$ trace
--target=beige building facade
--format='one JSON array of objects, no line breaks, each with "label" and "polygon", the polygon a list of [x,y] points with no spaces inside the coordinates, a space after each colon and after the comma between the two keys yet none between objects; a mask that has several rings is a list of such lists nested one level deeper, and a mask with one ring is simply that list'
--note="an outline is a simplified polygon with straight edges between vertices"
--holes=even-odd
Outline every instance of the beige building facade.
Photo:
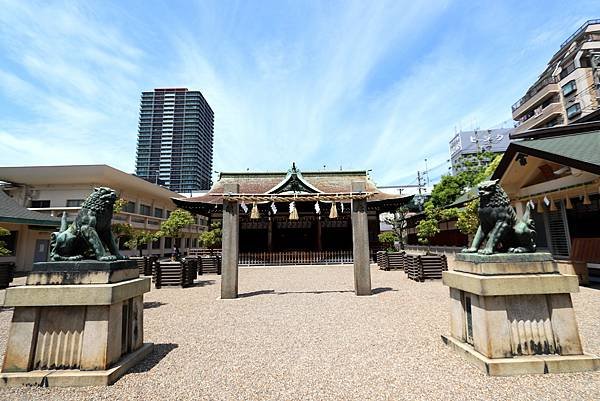
[{"label": "beige building facade", "polygon": [[[0,167],[0,181],[4,181],[2,189],[19,205],[31,211],[39,212],[51,217],[60,218],[65,211],[71,221],[78,213],[83,202],[95,187],[105,186],[116,190],[119,198],[127,201],[122,211],[114,215],[113,223],[126,223],[137,229],[152,231],[158,231],[162,223],[176,207],[171,198],[183,197],[177,193],[106,165],[81,165],[71,166]],[[196,223],[182,231],[181,238],[164,238],[146,245],[142,251],[142,255],[152,255],[163,256],[171,254],[175,245],[183,255],[190,248],[197,247],[199,233],[207,229],[207,218],[198,215]],[[49,241],[52,228],[44,231],[38,230],[33,233],[20,235],[17,246],[15,262],[18,270],[29,270],[35,259],[33,249],[40,246],[40,241]],[[139,255],[139,250],[127,250],[120,240],[121,253],[128,256]],[[13,230],[7,223],[2,223],[3,227]],[[36,259],[42,258],[41,253]]]},{"label": "beige building facade", "polygon": [[589,20],[562,44],[538,79],[528,90],[523,97],[512,106],[512,116],[516,123],[516,127],[513,134],[517,135],[528,130],[569,124],[582,121],[589,115],[599,109],[600,89],[600,20]]}]

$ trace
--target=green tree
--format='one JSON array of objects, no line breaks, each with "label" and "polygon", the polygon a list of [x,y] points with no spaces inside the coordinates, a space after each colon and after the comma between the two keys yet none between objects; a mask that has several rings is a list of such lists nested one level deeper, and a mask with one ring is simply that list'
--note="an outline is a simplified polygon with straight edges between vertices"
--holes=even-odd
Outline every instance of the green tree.
[{"label": "green tree", "polygon": [[210,230],[202,232],[199,236],[199,239],[201,247],[208,248],[212,251],[217,248],[220,248],[222,244],[222,231],[220,222],[215,222],[211,224]]},{"label": "green tree", "polygon": [[159,238],[157,234],[149,231],[136,229],[132,229],[128,236],[127,240],[124,244],[128,249],[132,250],[137,249],[139,252],[139,256],[142,256],[142,245],[157,241]]},{"label": "green tree", "polygon": [[384,223],[391,225],[394,232],[400,245],[400,249],[404,251],[405,237],[404,233],[407,225],[407,217],[410,211],[409,207],[404,206],[397,209],[391,216],[384,219]]},{"label": "green tree", "polygon": [[111,227],[112,231],[116,237],[126,237],[130,236],[133,230],[133,228],[130,224],[126,223],[113,223]]},{"label": "green tree", "polygon": [[457,217],[457,227],[461,233],[468,235],[475,234],[479,226],[478,210],[479,206],[479,200],[475,199],[468,203],[464,209],[458,210]]},{"label": "green tree", "polygon": [[457,175],[446,175],[442,176],[440,182],[435,185],[431,193],[430,202],[436,207],[440,208],[448,205],[455,201],[464,191],[465,187],[467,186],[466,179],[467,173],[461,173]]},{"label": "green tree", "polygon": [[417,236],[420,243],[423,244],[428,245],[431,239],[440,232],[439,226],[439,222],[441,213],[440,209],[435,206],[432,202],[429,201],[425,203],[425,219],[420,221],[417,227]]},{"label": "green tree", "polygon": [[381,244],[385,246],[387,252],[394,252],[397,250],[394,246],[395,242],[399,239],[395,232],[389,231],[387,232],[383,232],[378,235],[378,239]]},{"label": "green tree", "polygon": [[181,209],[175,209],[170,215],[167,220],[163,221],[160,228],[159,235],[161,237],[171,237],[175,238],[179,237],[182,229],[190,225],[195,223],[194,216],[189,212],[185,210]]},{"label": "green tree", "polygon": [[[0,240],[0,256],[6,256],[11,255],[11,251],[10,250],[6,248],[6,244],[5,242]],[[10,231],[2,227],[0,227],[0,236],[6,236],[10,235]]]},{"label": "green tree", "polygon": [[125,199],[120,198],[115,201],[113,208],[114,213],[120,213],[125,205],[128,203]]}]

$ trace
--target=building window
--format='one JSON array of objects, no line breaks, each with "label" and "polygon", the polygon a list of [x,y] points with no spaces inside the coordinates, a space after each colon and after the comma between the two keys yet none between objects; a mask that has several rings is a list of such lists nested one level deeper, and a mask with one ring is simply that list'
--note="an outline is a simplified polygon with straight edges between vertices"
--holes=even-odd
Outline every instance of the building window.
[{"label": "building window", "polygon": [[581,108],[579,103],[576,103],[566,109],[568,118],[571,119],[581,114]]},{"label": "building window", "polygon": [[82,199],[71,199],[66,201],[66,207],[79,207],[83,204],[84,200]]},{"label": "building window", "polygon": [[135,213],[135,203],[130,201],[129,201],[123,206],[122,211],[124,212],[131,213]]},{"label": "building window", "polygon": [[50,206],[50,200],[32,200],[31,203],[31,208],[49,208]]},{"label": "building window", "polygon": [[576,81],[574,80],[572,80],[566,84],[562,87],[563,96],[568,96],[574,92],[575,92],[577,88],[576,85]]},{"label": "building window", "polygon": [[152,242],[152,249],[160,249],[160,239],[157,240]]},{"label": "building window", "polygon": [[172,245],[172,238],[170,237],[165,237],[164,240],[164,248],[166,249],[170,249]]},{"label": "building window", "polygon": [[148,216],[151,216],[151,206],[142,204],[140,204],[140,214]]},{"label": "building window", "polygon": [[154,211],[154,217],[162,218],[163,216],[163,209],[159,208],[155,208]]}]

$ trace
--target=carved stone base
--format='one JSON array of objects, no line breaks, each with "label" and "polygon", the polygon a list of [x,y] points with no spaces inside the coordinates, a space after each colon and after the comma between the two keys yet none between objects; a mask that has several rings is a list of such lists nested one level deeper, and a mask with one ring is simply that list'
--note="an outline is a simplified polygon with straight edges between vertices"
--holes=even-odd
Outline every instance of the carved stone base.
[{"label": "carved stone base", "polygon": [[29,285],[10,288],[6,291],[5,306],[15,307],[1,373],[68,370],[93,371],[106,371],[111,369],[115,363],[143,346],[143,293],[150,291],[150,277],[123,280],[116,283],[93,284],[45,285]]},{"label": "carved stone base", "polygon": [[479,369],[491,376],[507,376],[531,374],[560,373],[568,373],[600,370],[600,359],[593,355],[588,354],[578,355],[566,355],[562,356],[550,355],[544,355],[524,356],[509,358],[488,358],[479,353],[470,345],[460,341],[450,336],[441,335],[444,343],[468,360]]},{"label": "carved stone base", "polygon": [[[494,254],[495,259],[483,260],[471,261],[461,260],[454,271],[443,272],[443,283],[450,287],[451,307],[451,322],[450,335],[445,342],[483,361],[488,374],[546,373],[559,370],[547,368],[548,364],[560,365],[560,361],[566,357],[579,362],[567,363],[564,371],[571,371],[579,367],[583,370],[596,370],[599,366],[597,357],[584,354],[581,343],[570,294],[579,291],[577,276],[559,274],[554,261],[541,260],[523,261],[512,260],[504,262]],[[520,364],[520,368],[508,369],[490,368],[490,363],[495,366],[506,366],[509,361]],[[529,273],[517,273],[521,265],[521,270]],[[532,369],[522,367],[536,365]],[[583,358],[588,362],[582,363]]]},{"label": "carved stone base", "polygon": [[107,386],[113,384],[129,370],[143,360],[153,350],[153,344],[149,343],[145,343],[142,347],[124,356],[111,367],[105,370],[84,371],[76,369],[62,370],[36,370],[27,372],[5,373],[0,373],[0,387],[34,386],[47,387],[73,387],[96,386]]}]

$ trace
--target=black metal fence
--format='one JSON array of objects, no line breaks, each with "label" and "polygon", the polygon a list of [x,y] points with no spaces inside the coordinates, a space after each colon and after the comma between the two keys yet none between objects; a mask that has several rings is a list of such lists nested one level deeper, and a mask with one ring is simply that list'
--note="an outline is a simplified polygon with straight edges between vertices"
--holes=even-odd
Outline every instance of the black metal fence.
[{"label": "black metal fence", "polygon": [[295,251],[273,252],[247,252],[239,254],[239,264],[248,266],[261,265],[273,266],[284,265],[322,265],[334,264],[353,263],[353,253],[350,249],[349,251]]}]

